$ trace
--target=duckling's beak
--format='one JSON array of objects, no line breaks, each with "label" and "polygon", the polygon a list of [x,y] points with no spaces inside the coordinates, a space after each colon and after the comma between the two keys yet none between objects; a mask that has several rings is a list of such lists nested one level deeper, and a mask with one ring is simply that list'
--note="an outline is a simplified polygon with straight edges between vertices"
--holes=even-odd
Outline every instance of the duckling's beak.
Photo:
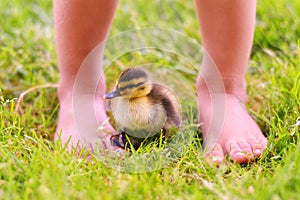
[{"label": "duckling's beak", "polygon": [[115,88],[116,89],[114,89],[110,92],[104,95],[103,98],[106,99],[111,99],[116,97],[121,96],[120,91],[119,90]]}]

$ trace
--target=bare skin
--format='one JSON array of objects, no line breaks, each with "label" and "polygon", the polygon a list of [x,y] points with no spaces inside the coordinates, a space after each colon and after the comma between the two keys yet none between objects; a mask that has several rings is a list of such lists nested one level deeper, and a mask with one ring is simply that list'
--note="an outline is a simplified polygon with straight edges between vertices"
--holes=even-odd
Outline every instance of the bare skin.
[{"label": "bare skin", "polygon": [[[200,121],[203,125],[204,139],[208,157],[217,162],[221,162],[227,153],[233,161],[240,163],[253,160],[254,156],[260,156],[267,145],[267,141],[254,121],[249,115],[242,102],[246,102],[245,75],[251,48],[254,30],[256,1],[252,0],[225,0],[221,2],[217,0],[206,1],[202,0],[194,0],[200,24],[203,44],[208,53],[204,58],[200,75],[197,81],[198,107]],[[110,136],[104,132],[95,132],[96,127],[107,119],[102,97],[106,91],[104,78],[100,81],[96,90],[94,84],[101,69],[102,62],[86,64],[90,67],[86,74],[82,75],[83,80],[76,89],[76,103],[80,102],[79,111],[83,113],[90,108],[91,102],[94,101],[97,123],[80,116],[79,122],[87,120],[83,127],[86,132],[84,136],[78,134],[78,129],[73,108],[75,78],[86,56],[100,43],[106,39],[118,1],[92,0],[83,1],[79,0],[71,1],[64,1],[54,0],[55,29],[58,63],[60,72],[59,95],[60,106],[58,124],[55,139],[61,138],[62,143],[66,143],[70,137],[69,149],[77,145],[78,141],[92,142],[97,138],[103,139],[103,147],[113,151],[117,148],[112,146],[109,140]],[[226,107],[225,111],[222,128],[216,137],[209,132],[215,126],[211,109],[213,105]],[[222,84],[216,84],[215,78],[217,74],[213,68],[215,63],[222,78]],[[106,123],[104,127],[106,131],[115,132],[110,124]],[[206,85],[217,85],[212,89]],[[216,142],[212,142],[208,138],[213,138]],[[210,62],[210,56],[214,63]],[[225,90],[222,89],[224,82]],[[220,97],[223,101],[218,101]]]},{"label": "bare skin", "polygon": [[[254,157],[259,157],[266,147],[267,141],[260,129],[255,122],[250,116],[244,106],[247,99],[246,90],[245,76],[251,49],[254,31],[255,21],[256,0],[226,0],[222,1],[214,0],[209,1],[201,0],[195,0],[195,3],[199,21],[204,47],[208,54],[204,56],[201,72],[197,81],[198,106],[200,123],[203,123],[202,129],[204,133],[204,141],[206,142],[210,134],[216,134],[215,143],[205,143],[207,152],[211,159],[216,162],[222,162],[224,155],[228,154],[232,160],[238,163],[242,163],[252,161]],[[219,133],[208,132],[209,124],[213,130],[217,126],[212,119],[212,99],[214,99],[215,107],[225,105],[225,113],[222,128]],[[219,76],[214,67],[216,66],[221,76],[223,83],[218,83],[215,78]],[[224,89],[220,88],[224,85]]]},{"label": "bare skin", "polygon": [[[54,0],[55,31],[55,35],[59,68],[60,72],[60,79],[58,91],[60,104],[59,117],[55,137],[55,141],[60,137],[63,144],[67,142],[71,136],[71,139],[67,147],[70,149],[77,146],[79,140],[85,140],[87,143],[95,141],[96,138],[102,140],[104,148],[111,150],[116,150],[116,147],[111,146],[110,139],[110,135],[103,132],[96,131],[99,125],[101,125],[107,118],[102,97],[106,90],[104,78],[100,81],[99,86],[95,92],[94,81],[97,81],[99,73],[91,73],[101,68],[101,63],[92,63],[90,66],[91,71],[86,74],[86,81],[93,80],[89,82],[84,82],[84,88],[76,89],[76,97],[81,99],[75,99],[81,103],[80,108],[84,114],[88,106],[95,100],[95,116],[97,116],[97,123],[93,122],[88,119],[83,119],[87,122],[85,133],[79,135],[78,128],[75,124],[76,120],[74,116],[73,102],[75,79],[78,71],[82,63],[88,54],[100,43],[105,40],[108,34],[110,27],[118,2],[119,1],[91,0],[83,1],[79,0],[71,1],[64,1]],[[115,132],[110,124],[106,123],[104,127],[107,132]],[[82,147],[82,142],[78,144]]]}]

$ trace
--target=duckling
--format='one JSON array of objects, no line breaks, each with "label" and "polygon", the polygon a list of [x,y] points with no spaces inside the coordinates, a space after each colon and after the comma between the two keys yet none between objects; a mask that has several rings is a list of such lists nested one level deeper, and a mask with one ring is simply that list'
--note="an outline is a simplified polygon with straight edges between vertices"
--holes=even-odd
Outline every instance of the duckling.
[{"label": "duckling", "polygon": [[116,85],[112,91],[104,95],[104,99],[110,99],[112,113],[114,117],[117,127],[121,130],[120,134],[113,136],[111,140],[113,144],[124,148],[128,142],[127,138],[130,138],[130,141],[136,150],[140,146],[140,142],[138,142],[140,138],[144,139],[154,136],[162,131],[164,137],[169,137],[172,131],[168,130],[178,129],[181,123],[180,106],[175,96],[171,91],[161,84],[153,81],[149,73],[145,70],[141,68],[128,68],[119,75]]}]

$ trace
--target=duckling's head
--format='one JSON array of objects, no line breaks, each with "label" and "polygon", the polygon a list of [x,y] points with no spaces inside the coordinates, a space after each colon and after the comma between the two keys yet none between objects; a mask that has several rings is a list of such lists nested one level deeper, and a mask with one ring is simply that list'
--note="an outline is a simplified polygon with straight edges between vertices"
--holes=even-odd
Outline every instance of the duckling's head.
[{"label": "duckling's head", "polygon": [[105,100],[106,99],[110,99],[118,97],[126,98],[131,99],[147,96],[151,91],[152,90],[152,86],[149,75],[144,69],[138,68],[128,68],[122,72],[118,78],[117,83],[114,89],[110,92],[104,95]]}]

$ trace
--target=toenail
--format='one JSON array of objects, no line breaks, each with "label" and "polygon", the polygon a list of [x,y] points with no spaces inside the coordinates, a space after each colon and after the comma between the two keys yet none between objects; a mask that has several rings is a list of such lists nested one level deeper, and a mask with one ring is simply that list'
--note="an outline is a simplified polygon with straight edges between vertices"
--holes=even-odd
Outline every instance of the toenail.
[{"label": "toenail", "polygon": [[246,154],[239,152],[238,152],[234,154],[234,157],[239,156],[244,156]]},{"label": "toenail", "polygon": [[219,162],[217,163],[222,162],[222,158],[218,156],[213,156],[212,158],[213,162]]},{"label": "toenail", "polygon": [[254,152],[255,155],[260,155],[261,153],[262,152],[258,149],[257,148]]},{"label": "toenail", "polygon": [[219,158],[214,156],[212,159],[214,163],[215,162],[218,160],[218,159]]}]

